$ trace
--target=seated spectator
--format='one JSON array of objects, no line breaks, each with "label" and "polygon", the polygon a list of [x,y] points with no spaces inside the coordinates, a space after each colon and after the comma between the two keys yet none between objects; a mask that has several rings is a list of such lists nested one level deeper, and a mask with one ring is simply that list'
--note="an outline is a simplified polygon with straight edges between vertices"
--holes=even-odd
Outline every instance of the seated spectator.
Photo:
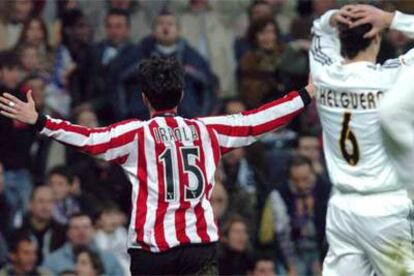
[{"label": "seated spectator", "polygon": [[[144,39],[140,44],[143,58],[148,58],[152,56],[156,56],[169,57],[174,56],[183,64],[185,72],[185,81],[184,96],[179,109],[179,113],[185,117],[191,118],[199,116],[209,115],[213,108],[215,97],[215,92],[216,88],[214,83],[214,79],[207,61],[179,35],[178,24],[178,20],[176,16],[167,11],[162,11],[156,18],[152,35]],[[141,110],[137,110],[137,113],[143,114],[144,107],[141,102]]]},{"label": "seated spectator", "polygon": [[72,215],[81,211],[81,207],[80,203],[76,197],[72,193],[74,188],[73,186],[75,179],[74,175],[69,168],[63,166],[59,166],[52,169],[48,174],[47,179],[47,183],[49,187],[53,190],[54,196],[56,201],[55,202],[53,210],[53,219],[62,224],[67,224],[68,220]]},{"label": "seated spectator", "polygon": [[87,247],[82,246],[75,249],[76,267],[76,271],[77,275],[88,276],[97,276],[104,275],[105,273],[104,267],[99,255],[94,252]]},{"label": "seated spectator", "polygon": [[92,103],[97,113],[100,120],[106,123],[110,123],[128,118],[128,100],[123,87],[123,82],[125,75],[139,60],[139,53],[137,48],[130,40],[130,33],[131,23],[128,11],[116,9],[111,9],[105,17],[105,22],[106,38],[93,47],[93,57],[91,66],[92,74],[91,94],[94,95],[88,101]]},{"label": "seated spectator", "polygon": [[211,203],[213,211],[214,217],[216,218],[219,228],[221,228],[222,227],[226,217],[228,213],[228,196],[227,192],[222,183],[221,180],[216,180],[216,183],[213,189],[211,196]]},{"label": "seated spectator", "polygon": [[24,45],[20,47],[19,46],[18,55],[19,53],[20,62],[22,66],[22,73],[24,77],[28,76],[29,75],[38,73],[43,75],[44,77],[48,77],[48,73],[45,70],[44,64],[37,48],[33,46],[28,45]]},{"label": "seated spectator", "polygon": [[[36,136],[36,131],[32,126],[16,122],[0,115],[0,133],[3,134],[7,133],[7,135],[0,135],[0,162],[4,165],[5,188],[5,195],[12,209],[13,224],[18,227],[21,223],[22,215],[27,206],[31,192],[32,186],[32,182],[29,171],[30,165],[30,149]],[[17,55],[13,52],[8,51],[0,53],[0,93],[7,92],[21,99],[26,98],[19,88],[20,78],[20,64]]]},{"label": "seated spectator", "polygon": [[0,231],[0,269],[7,263],[8,255],[8,251],[7,244],[5,238],[4,238],[2,233]]},{"label": "seated spectator", "polygon": [[282,52],[282,48],[278,41],[278,27],[276,23],[273,19],[262,19],[252,23],[248,31],[248,37],[249,41],[254,47],[243,55],[240,61],[239,68],[239,94],[248,109],[256,108],[265,103],[283,96],[284,87],[278,71],[278,63]]},{"label": "seated spectator", "polygon": [[61,224],[55,221],[52,217],[52,213],[55,201],[53,191],[49,186],[38,186],[33,191],[30,201],[28,213],[25,217],[22,226],[18,232],[26,233],[30,239],[36,243],[37,247],[37,264],[41,264],[44,258],[52,252],[62,246],[65,242],[66,237],[65,234],[65,227]]},{"label": "seated spectator", "polygon": [[42,62],[42,66],[45,70],[49,70],[51,66],[52,62],[53,54],[53,49],[49,44],[49,40],[48,31],[45,23],[42,18],[38,17],[32,17],[24,23],[19,39],[15,45],[15,49],[18,50],[22,47],[26,46],[30,46],[36,49],[39,56]]},{"label": "seated spectator", "polygon": [[317,177],[309,159],[301,156],[296,156],[291,162],[289,168],[289,181],[281,185],[278,190],[286,206],[290,218],[291,230],[291,237],[295,244],[296,266],[299,275],[320,274],[321,270],[321,261],[326,252],[325,233],[327,204],[329,199],[331,186],[321,178]]},{"label": "seated spectator", "polygon": [[[265,0],[254,0],[250,5],[247,12],[248,16],[249,25],[256,21],[261,20],[264,18],[272,18],[272,12],[271,5]],[[237,62],[239,62],[246,52],[250,50],[254,46],[250,42],[246,35],[242,37],[237,37],[234,42],[234,51]]]},{"label": "seated spectator", "polygon": [[251,259],[251,255],[249,251],[249,239],[247,225],[246,221],[242,218],[238,216],[232,216],[225,224],[223,228],[223,236],[221,237],[221,241],[219,253],[219,264],[218,266],[220,275],[246,275],[250,266]]},{"label": "seated spectator", "polygon": [[123,215],[118,207],[115,203],[111,202],[107,202],[103,205],[102,210],[96,222],[96,228],[97,230],[95,235],[94,240],[99,249],[112,252],[117,258],[120,263],[123,267],[126,273],[129,272],[130,260],[129,256],[126,249],[127,239],[127,231],[120,222],[119,216]]},{"label": "seated spectator", "polygon": [[69,9],[62,14],[62,26],[61,30],[62,42],[57,48],[55,56],[51,82],[48,87],[48,94],[47,101],[60,115],[65,117],[69,116],[71,104],[76,105],[88,99],[87,88],[89,82],[92,51],[91,49],[92,33],[91,29],[86,19],[81,10],[77,9]]},{"label": "seated spectator", "polygon": [[52,275],[47,269],[40,267],[36,266],[37,258],[36,252],[37,248],[36,243],[31,240],[30,237],[24,235],[16,237],[10,248],[10,262],[6,264],[4,268],[0,270],[0,276],[19,275],[47,276]]},{"label": "seated spectator", "polygon": [[[253,265],[251,269],[247,275],[250,276],[275,276],[276,274],[275,265],[271,256],[268,256],[264,254],[257,254],[254,259],[254,261]],[[287,274],[290,275],[294,275],[292,274]]]},{"label": "seated spectator", "polygon": [[5,195],[5,187],[4,168],[1,162],[0,165],[0,219],[1,217],[0,224],[0,234],[4,237],[8,237],[10,233],[12,228],[11,211],[11,207]]},{"label": "seated spectator", "polygon": [[123,275],[123,270],[121,266],[114,255],[110,252],[99,250],[93,240],[93,227],[91,218],[85,214],[79,213],[74,215],[69,219],[67,235],[68,240],[62,247],[46,257],[44,261],[44,266],[51,270],[55,275],[67,270],[75,270],[76,264],[75,249],[80,246],[86,246],[98,254],[103,262],[105,273],[108,275]]},{"label": "seated spectator", "polygon": [[2,18],[0,18],[0,50],[10,49],[15,46],[18,40],[24,24],[33,15],[34,9],[34,1],[28,0],[17,0],[13,1],[2,1],[0,4],[0,8],[2,11]]},{"label": "seated spectator", "polygon": [[219,89],[222,96],[235,95],[235,67],[234,54],[231,45],[233,38],[230,30],[223,25],[219,18],[219,14],[209,2],[208,0],[188,0],[188,6],[185,12],[179,16],[180,24],[180,34],[186,39],[190,45],[198,51],[205,59],[209,61],[212,70],[219,80]]}]

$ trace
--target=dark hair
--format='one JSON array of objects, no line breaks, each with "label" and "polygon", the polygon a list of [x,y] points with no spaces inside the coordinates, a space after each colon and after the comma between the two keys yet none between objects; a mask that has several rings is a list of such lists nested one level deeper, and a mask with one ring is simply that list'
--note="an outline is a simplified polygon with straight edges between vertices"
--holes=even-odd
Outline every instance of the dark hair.
[{"label": "dark hair", "polygon": [[372,24],[364,24],[353,28],[349,28],[346,24],[340,23],[338,25],[340,45],[341,45],[340,52],[341,50],[341,55],[345,58],[351,59],[356,57],[360,52],[368,48],[374,38],[364,38],[364,35],[372,29]]},{"label": "dark hair", "polygon": [[300,133],[299,134],[296,138],[293,144],[294,147],[297,148],[299,147],[301,139],[306,137],[307,138],[312,138],[319,139],[319,136],[317,132],[316,131],[308,130],[309,131],[304,131]]},{"label": "dark hair", "polygon": [[46,25],[44,21],[41,17],[33,17],[26,21],[24,24],[17,43],[16,44],[15,48],[19,48],[23,45],[26,44],[26,38],[27,34],[30,24],[34,21],[40,22],[40,26],[44,35],[43,42],[47,51],[51,51],[52,48],[49,44],[49,38],[48,31]]},{"label": "dark hair", "polygon": [[258,47],[257,38],[257,34],[262,31],[267,27],[267,25],[271,24],[275,27],[275,31],[277,39],[278,41],[279,35],[279,27],[276,21],[272,18],[262,18],[251,23],[247,31],[247,38],[248,42],[256,48]]},{"label": "dark hair", "polygon": [[152,57],[154,58],[143,60],[140,64],[138,70],[138,79],[142,92],[147,98],[154,109],[159,111],[171,109],[177,106],[182,98],[184,86],[184,69],[180,62],[174,58]]},{"label": "dark hair", "polygon": [[102,217],[100,216],[105,213],[116,212],[120,212],[120,208],[119,207],[115,202],[111,201],[106,201],[102,203],[100,209],[98,216],[98,217]]},{"label": "dark hair", "polygon": [[251,19],[251,18],[253,11],[254,8],[259,5],[264,5],[271,6],[264,0],[256,0],[254,1],[248,6],[247,11],[249,19]]},{"label": "dark hair", "polygon": [[260,251],[255,252],[251,259],[249,271],[253,271],[255,270],[258,263],[262,261],[267,261],[274,262],[275,256],[271,253],[273,252],[261,251]]},{"label": "dark hair", "polygon": [[21,243],[26,241],[27,242],[34,243],[32,239],[30,237],[30,233],[27,231],[22,231],[24,232],[20,232],[17,236],[13,238],[10,245],[9,252],[16,253],[20,244]]},{"label": "dark hair", "polygon": [[75,263],[80,254],[85,253],[88,255],[91,261],[93,267],[97,275],[103,275],[105,272],[104,266],[102,261],[99,255],[86,246],[79,246],[77,247],[74,248]]},{"label": "dark hair", "polygon": [[296,155],[290,160],[289,165],[289,176],[291,172],[291,170],[293,167],[297,167],[305,165],[308,165],[312,171],[313,173],[313,167],[312,163],[310,159],[304,156],[300,155]]},{"label": "dark hair", "polygon": [[44,188],[51,189],[49,186],[45,185],[37,185],[39,186],[35,186],[32,191],[30,195],[30,201],[34,201],[33,200],[35,196],[38,191],[39,190]]},{"label": "dark hair", "polygon": [[51,169],[48,173],[47,178],[49,178],[53,175],[59,175],[63,177],[71,184],[72,184],[75,178],[73,173],[70,168],[62,165],[63,166],[57,166]]},{"label": "dark hair", "polygon": [[4,68],[11,69],[18,67],[20,67],[20,61],[18,56],[15,51],[9,50],[5,50],[7,51],[1,51],[0,54],[0,70]]},{"label": "dark hair", "polygon": [[117,8],[111,8],[108,12],[106,16],[107,19],[110,16],[121,16],[125,17],[128,27],[131,23],[130,14],[127,10],[125,10]]},{"label": "dark hair", "polygon": [[68,221],[68,225],[67,225],[69,229],[70,224],[73,219],[81,218],[82,217],[86,217],[90,219],[92,224],[93,222],[93,218],[89,215],[87,213],[81,212],[77,212],[73,213],[73,214],[69,216]]},{"label": "dark hair", "polygon": [[62,43],[66,45],[68,43],[69,39],[67,32],[67,28],[73,28],[79,21],[84,19],[85,18],[83,13],[80,9],[74,8],[76,9],[70,9],[63,12],[61,18],[61,23],[62,21],[61,27],[61,31]]}]

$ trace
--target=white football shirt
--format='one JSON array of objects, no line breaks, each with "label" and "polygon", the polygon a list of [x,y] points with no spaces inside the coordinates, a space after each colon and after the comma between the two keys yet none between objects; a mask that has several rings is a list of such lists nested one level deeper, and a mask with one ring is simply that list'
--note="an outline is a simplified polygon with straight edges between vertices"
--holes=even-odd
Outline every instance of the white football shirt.
[{"label": "white football shirt", "polygon": [[[324,151],[331,180],[337,189],[343,192],[374,193],[397,190],[402,188],[392,164],[384,149],[378,114],[378,107],[382,98],[389,90],[395,81],[402,67],[406,66],[414,56],[414,50],[411,50],[398,58],[386,61],[383,65],[375,64],[368,62],[359,62],[344,64],[340,52],[340,45],[336,29],[330,26],[329,19],[337,11],[333,10],[327,12],[319,19],[314,22],[312,32],[313,36],[310,54],[310,62],[312,78],[317,88],[316,100],[323,130]],[[414,16],[403,14],[397,11],[390,28],[404,32],[409,37],[414,37]]]}]

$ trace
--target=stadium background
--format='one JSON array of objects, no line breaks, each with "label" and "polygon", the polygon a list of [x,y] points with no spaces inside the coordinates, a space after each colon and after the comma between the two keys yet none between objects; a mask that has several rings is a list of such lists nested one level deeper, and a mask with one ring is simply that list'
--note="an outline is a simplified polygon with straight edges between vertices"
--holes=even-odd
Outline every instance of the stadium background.
[{"label": "stadium background", "polygon": [[[153,55],[176,56],[185,66],[186,97],[179,111],[182,116],[193,117],[235,113],[259,106],[307,83],[308,71],[307,51],[310,45],[311,22],[326,11],[348,1],[320,0],[307,1],[279,0],[250,1],[246,0],[111,0],[106,1],[68,0],[63,1],[41,0],[0,1],[0,90],[10,92],[23,98],[29,89],[33,91],[38,110],[43,113],[91,127],[102,126],[128,118],[148,119],[148,115],[139,95],[139,84],[133,76],[139,61]],[[39,136],[33,128],[0,117],[0,275],[6,275],[9,268],[19,264],[29,269],[42,264],[50,271],[61,274],[59,263],[74,262],[61,252],[67,245],[84,244],[93,251],[84,249],[95,272],[109,263],[125,272],[129,269],[125,245],[130,201],[130,185],[119,167],[94,159]],[[254,271],[254,259],[272,259],[278,274],[301,275],[319,275],[322,261],[327,248],[324,233],[326,208],[331,187],[323,160],[321,130],[315,106],[311,105],[301,116],[283,130],[267,135],[250,148],[236,150],[224,156],[211,200],[222,234],[219,252],[220,274],[233,275]],[[396,56],[412,47],[412,42],[397,31],[388,31],[385,35],[378,63]],[[388,10],[414,11],[414,1],[384,1],[370,2]],[[72,215],[81,212],[92,218],[81,223],[82,229],[75,229],[67,236],[65,232]],[[21,241],[26,240],[35,249],[25,255],[20,253]],[[78,265],[66,272],[81,275],[83,267]],[[57,254],[57,263],[47,262],[51,254]],[[70,257],[77,263],[81,262],[79,255]],[[41,275],[47,275],[47,270],[37,269]],[[130,29],[125,18],[126,13],[130,18]]]}]

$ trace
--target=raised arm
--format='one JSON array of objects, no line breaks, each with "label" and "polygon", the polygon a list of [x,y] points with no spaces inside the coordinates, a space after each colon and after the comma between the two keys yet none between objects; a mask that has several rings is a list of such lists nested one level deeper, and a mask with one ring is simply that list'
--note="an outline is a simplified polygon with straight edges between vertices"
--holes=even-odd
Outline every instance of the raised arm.
[{"label": "raised arm", "polygon": [[259,136],[277,129],[287,124],[302,111],[305,106],[310,103],[315,87],[311,84],[306,87],[297,91],[292,91],[282,98],[271,102],[256,109],[233,115],[198,118],[204,123],[215,131],[217,135],[217,139],[222,153],[227,152],[232,149],[249,145],[256,141]]},{"label": "raised arm", "polygon": [[84,152],[92,155],[104,160],[121,164],[125,162],[128,157],[136,137],[137,130],[141,127],[141,123],[137,120],[131,120],[118,123],[107,127],[99,128],[89,128],[72,124],[67,121],[55,119],[38,114],[35,109],[33,100],[30,91],[27,95],[27,102],[22,101],[8,93],[3,94],[0,98],[0,113],[9,118],[20,121],[27,124],[35,125],[41,134],[48,136],[66,145],[72,146]]},{"label": "raised arm", "polygon": [[346,10],[344,9],[343,13],[338,10],[331,10],[327,12],[318,19],[313,22],[312,33],[312,43],[310,51],[309,50],[310,67],[312,75],[316,74],[320,69],[337,61],[343,60],[340,54],[340,45],[335,26],[336,22],[342,22],[349,23],[345,17]]}]

